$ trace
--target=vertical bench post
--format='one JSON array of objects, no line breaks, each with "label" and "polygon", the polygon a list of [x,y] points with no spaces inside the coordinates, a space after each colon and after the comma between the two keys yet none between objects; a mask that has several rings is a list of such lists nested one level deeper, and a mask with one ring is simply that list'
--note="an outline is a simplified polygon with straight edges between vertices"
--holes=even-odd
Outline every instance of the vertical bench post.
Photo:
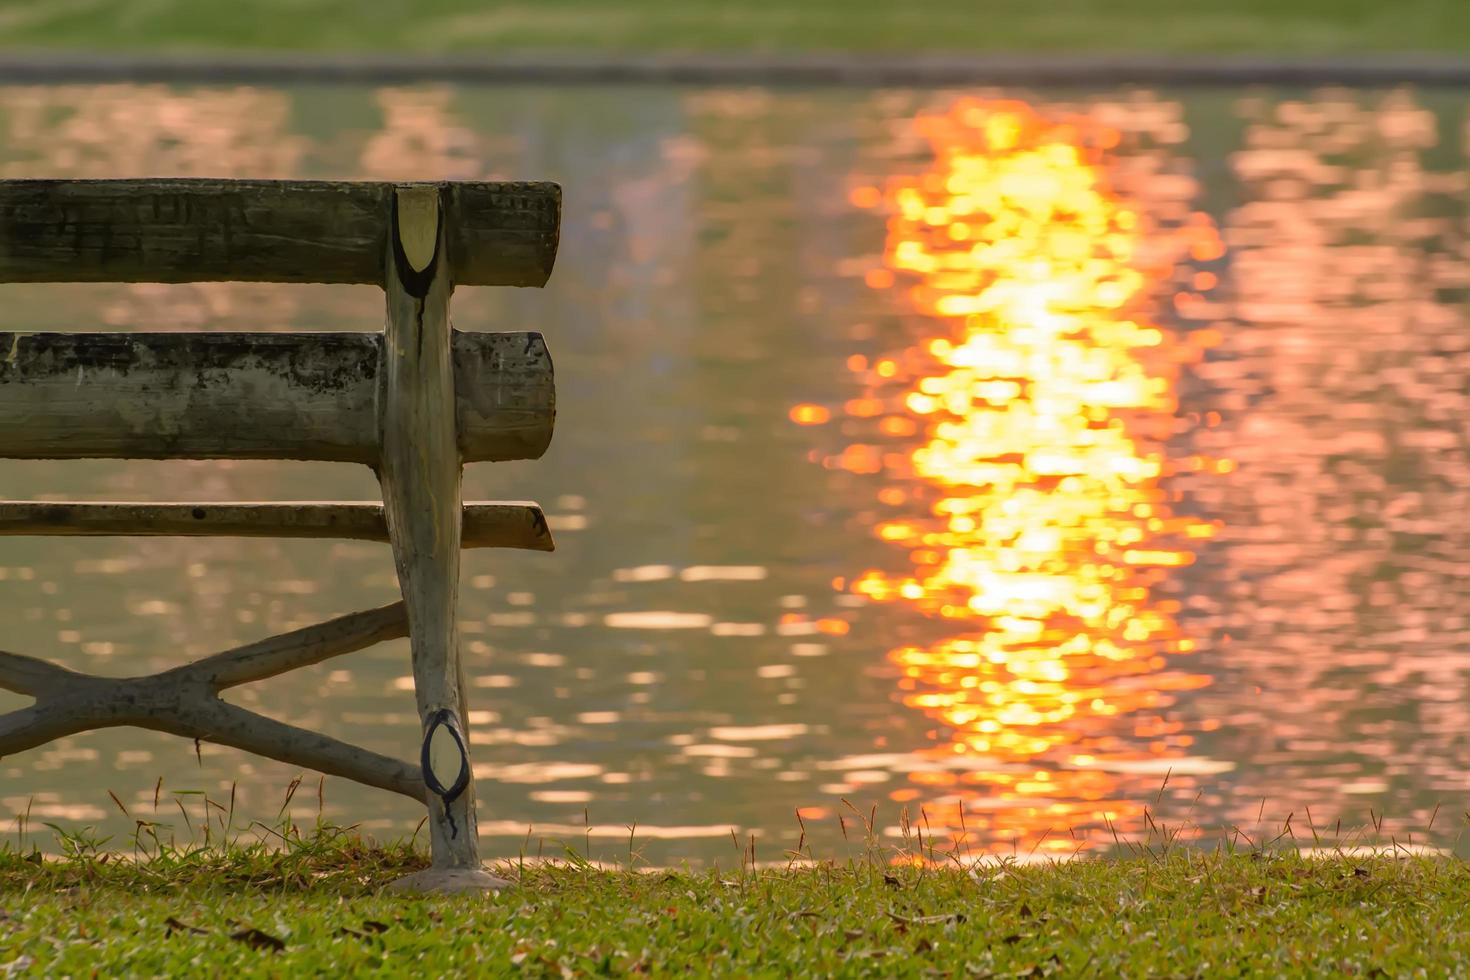
[{"label": "vertical bench post", "polygon": [[378,472],[396,566],[408,612],[415,693],[423,728],[422,762],[426,784],[432,867],[398,883],[411,890],[496,888],[507,884],[482,870],[478,849],[474,791],[464,724],[465,707],[456,615],[461,543],[462,467],[455,427],[455,395],[448,307],[454,283],[445,244],[448,215],[439,186],[395,187],[384,279],[387,303],[381,407],[382,453]]}]

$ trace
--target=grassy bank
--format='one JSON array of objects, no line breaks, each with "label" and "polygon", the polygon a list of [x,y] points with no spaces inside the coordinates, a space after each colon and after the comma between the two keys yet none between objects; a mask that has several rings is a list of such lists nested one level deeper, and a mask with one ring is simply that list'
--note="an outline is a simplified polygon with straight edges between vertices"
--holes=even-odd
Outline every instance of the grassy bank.
[{"label": "grassy bank", "polygon": [[699,0],[542,0],[488,4],[475,0],[161,0],[145,3],[122,0],[0,0],[0,47],[53,46],[92,49],[227,49],[415,51],[516,50],[629,50],[792,51],[815,50],[1007,52],[1268,52],[1278,54],[1325,54],[1364,51],[1470,52],[1470,4],[1431,0],[1234,0],[1184,5],[1168,0],[992,0],[933,0],[905,4],[890,0],[749,0],[738,4]]},{"label": "grassy bank", "polygon": [[574,859],[557,866],[511,865],[498,869],[519,887],[492,898],[409,899],[382,893],[380,887],[424,862],[408,847],[372,848],[341,831],[324,831],[286,844],[158,850],[139,862],[72,843],[68,857],[54,861],[10,847],[0,852],[0,969],[31,975],[353,974],[376,971],[424,975],[512,973],[534,976],[661,974],[941,976],[1187,976],[1243,972],[1271,976],[1444,974],[1463,972],[1470,957],[1470,871],[1458,861],[1404,855],[1303,857],[1295,851],[1169,849],[1116,859],[1024,866],[997,864],[968,868],[895,866],[879,860],[783,869],[674,872],[605,871]]}]

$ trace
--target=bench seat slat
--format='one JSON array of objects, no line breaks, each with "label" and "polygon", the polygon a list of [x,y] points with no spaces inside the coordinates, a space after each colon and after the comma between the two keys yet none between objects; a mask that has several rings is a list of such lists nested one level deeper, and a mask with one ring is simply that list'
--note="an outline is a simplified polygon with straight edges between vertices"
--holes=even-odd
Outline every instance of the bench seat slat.
[{"label": "bench seat slat", "polygon": [[[97,536],[117,535],[336,538],[387,542],[389,537],[382,503],[332,501],[185,503],[0,501],[0,535]],[[467,502],[463,509],[463,548],[501,547],[545,551],[554,551],[554,543],[541,507],[533,502]]]}]

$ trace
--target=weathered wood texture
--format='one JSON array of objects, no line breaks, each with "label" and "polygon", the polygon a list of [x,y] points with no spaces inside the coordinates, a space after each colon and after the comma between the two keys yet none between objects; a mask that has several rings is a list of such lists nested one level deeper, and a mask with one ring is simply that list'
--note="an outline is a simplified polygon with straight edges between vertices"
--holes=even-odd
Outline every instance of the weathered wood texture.
[{"label": "weathered wood texture", "polygon": [[[401,185],[296,181],[130,180],[122,181],[0,181],[0,282],[195,281],[331,282],[381,284],[387,296],[387,325],[382,335],[333,333],[59,334],[0,333],[0,457],[50,459],[99,457],[304,459],[364,463],[375,468],[385,504],[332,502],[184,504],[0,502],[0,534],[165,534],[358,538],[391,542],[404,602],[240,647],[148,677],[112,679],[87,675],[19,654],[0,652],[0,687],[36,697],[34,705],[0,716],[0,757],[90,729],[129,724],[216,742],[414,797],[427,803],[433,867],[400,883],[408,890],[484,890],[508,886],[481,867],[456,611],[462,546],[553,547],[544,516],[535,504],[462,504],[462,463],[539,457],[550,443],[555,411],[553,367],[540,334],[460,334],[450,328],[447,305],[456,285],[544,285],[559,243],[560,190],[555,184],[427,183]],[[220,691],[408,634],[424,740],[417,768],[222,701]]]},{"label": "weathered wood texture", "polygon": [[64,736],[103,727],[135,726],[231,746],[294,765],[301,765],[422,800],[427,791],[417,767],[320,734],[269,718],[219,699],[222,689],[260,680],[408,634],[408,621],[403,603],[356,613],[246,645],[148,677],[107,678],[84,674],[39,659],[0,651],[0,688],[37,698],[33,705],[0,716],[0,757],[24,751]]},{"label": "weathered wood texture", "polygon": [[396,602],[379,608],[350,614],[231,649],[207,658],[173,668],[158,675],[162,679],[174,679],[182,683],[203,682],[214,695],[227,688],[261,680],[387,641],[408,636],[409,626],[404,603]]},{"label": "weathered wood texture", "polygon": [[411,624],[411,653],[417,703],[424,728],[428,818],[434,867],[480,871],[474,789],[472,778],[449,797],[433,789],[427,762],[434,728],[449,721],[465,751],[469,742],[461,726],[466,715],[456,619],[460,559],[462,466],[455,448],[455,385],[448,314],[453,272],[445,248],[444,222],[438,197],[410,187],[397,192],[392,235],[385,249],[387,307],[382,414],[382,459],[378,470],[399,579]]},{"label": "weathered wood texture", "polygon": [[[380,449],[379,420],[383,335],[367,333],[0,333],[0,458],[280,458],[377,463]],[[556,410],[552,359],[539,333],[487,333],[453,332],[454,395],[450,412],[458,438],[458,452],[466,462],[538,458],[549,444]]]},{"label": "weathered wood texture", "polygon": [[[385,542],[389,540],[383,505],[367,502],[287,502],[173,503],[0,501],[0,535],[100,536],[113,535],[338,538]],[[468,502],[463,507],[462,544],[464,548],[513,548],[543,551],[554,551],[554,543],[540,505],[528,502]]]},{"label": "weathered wood texture", "polygon": [[[393,186],[385,183],[288,180],[169,179],[0,181],[0,282],[136,281],[141,282],[252,281],[383,284],[382,256],[388,236]],[[447,213],[446,244],[457,285],[543,286],[549,276],[558,247],[561,187],[549,182],[448,182],[430,185],[444,198]]]}]

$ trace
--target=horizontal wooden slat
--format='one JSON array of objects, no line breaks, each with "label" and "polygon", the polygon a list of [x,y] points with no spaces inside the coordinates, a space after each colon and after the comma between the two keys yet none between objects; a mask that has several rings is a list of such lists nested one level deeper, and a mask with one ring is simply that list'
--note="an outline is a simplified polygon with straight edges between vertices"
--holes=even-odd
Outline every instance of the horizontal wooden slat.
[{"label": "horizontal wooden slat", "polygon": [[467,462],[541,458],[550,444],[555,420],[555,388],[553,363],[542,335],[536,332],[510,333],[482,333],[453,331],[452,355],[456,401],[457,439],[462,459]]},{"label": "horizontal wooden slat", "polygon": [[[379,424],[382,335],[367,333],[151,333],[116,334],[0,333],[0,458],[274,458],[377,463],[380,449]],[[553,431],[555,397],[552,363],[539,333],[454,333],[457,439],[466,462],[535,458],[544,453]]]},{"label": "horizontal wooden slat", "polygon": [[[0,535],[97,536],[188,536],[334,538],[387,542],[388,534],[383,505],[370,502],[259,502],[187,503],[0,501]],[[555,550],[553,540],[540,505],[529,502],[468,502],[463,508],[463,548],[501,547],[545,551]]]},{"label": "horizontal wooden slat", "polygon": [[[0,180],[0,282],[173,282],[228,281],[382,283],[394,184],[375,182],[282,180],[131,179],[123,180]],[[453,279],[457,285],[543,286],[551,272],[558,245],[561,190],[550,182],[446,182],[439,184],[447,218],[447,244]]]}]

